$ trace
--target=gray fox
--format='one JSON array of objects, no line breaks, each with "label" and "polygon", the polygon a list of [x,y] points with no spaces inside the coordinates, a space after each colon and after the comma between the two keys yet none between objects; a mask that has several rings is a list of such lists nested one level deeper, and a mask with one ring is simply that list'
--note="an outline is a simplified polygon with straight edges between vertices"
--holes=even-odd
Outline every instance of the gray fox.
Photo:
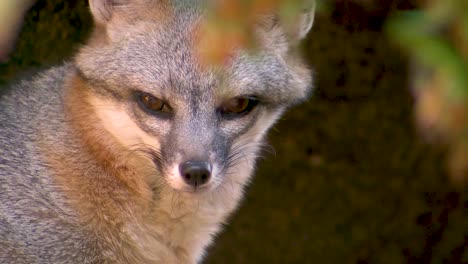
[{"label": "gray fox", "polygon": [[259,49],[255,54],[239,48],[226,65],[216,68],[201,67],[193,51],[196,27],[204,17],[203,1],[111,0],[89,0],[90,8],[95,21],[95,28],[88,41],[68,63],[44,71],[30,80],[17,83],[4,91],[0,103],[0,263],[198,263],[202,261],[205,251],[228,217],[236,208],[249,181],[266,132],[287,108],[305,99],[310,94],[312,74],[297,54],[297,42],[305,36],[313,24],[313,9],[304,12],[297,23],[297,34],[288,34],[273,16],[265,16],[265,21],[255,26]]}]

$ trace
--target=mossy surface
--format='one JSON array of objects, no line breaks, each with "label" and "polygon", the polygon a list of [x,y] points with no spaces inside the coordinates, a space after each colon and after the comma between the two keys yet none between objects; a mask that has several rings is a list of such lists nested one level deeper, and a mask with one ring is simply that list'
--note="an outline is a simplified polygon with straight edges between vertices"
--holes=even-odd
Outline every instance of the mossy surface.
[{"label": "mossy surface", "polygon": [[[425,143],[418,135],[413,120],[413,100],[408,85],[407,60],[401,51],[392,46],[390,40],[373,23],[356,25],[344,8],[348,22],[330,16],[320,15],[304,46],[306,56],[315,69],[316,87],[313,97],[306,103],[289,111],[271,132],[269,137],[277,155],[266,155],[264,160],[260,161],[256,176],[248,190],[244,201],[208,252],[207,263],[468,263],[468,227],[468,194],[455,190],[449,182],[444,168],[445,158],[443,148]],[[9,63],[0,66],[0,83],[5,83],[25,70],[60,63],[72,54],[86,37],[92,24],[85,1],[40,0],[29,13],[16,50]]]}]

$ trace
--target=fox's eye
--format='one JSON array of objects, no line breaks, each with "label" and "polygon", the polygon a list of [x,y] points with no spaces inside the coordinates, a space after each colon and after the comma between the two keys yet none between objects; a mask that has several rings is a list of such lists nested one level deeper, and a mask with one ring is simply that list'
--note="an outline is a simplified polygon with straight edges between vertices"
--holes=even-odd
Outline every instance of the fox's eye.
[{"label": "fox's eye", "polygon": [[171,110],[169,106],[162,100],[151,95],[147,93],[142,92],[138,92],[136,96],[137,96],[137,101],[139,102],[140,106],[144,108],[146,110],[153,112],[170,112]]},{"label": "fox's eye", "polygon": [[225,115],[233,117],[243,115],[248,113],[253,110],[254,107],[258,104],[258,100],[256,98],[250,97],[238,97],[231,99],[223,103],[220,108],[220,112],[224,115]]}]

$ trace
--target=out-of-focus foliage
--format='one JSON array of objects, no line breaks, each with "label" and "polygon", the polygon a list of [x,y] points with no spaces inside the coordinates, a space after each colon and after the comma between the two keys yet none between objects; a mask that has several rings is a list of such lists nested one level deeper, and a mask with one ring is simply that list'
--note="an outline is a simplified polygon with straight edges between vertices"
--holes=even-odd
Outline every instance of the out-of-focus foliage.
[{"label": "out-of-focus foliage", "polygon": [[394,19],[389,24],[388,29],[393,39],[411,54],[414,62],[412,79],[417,100],[415,112],[423,133],[432,137],[444,140],[450,147],[450,155],[448,167],[453,180],[457,182],[466,182],[468,175],[468,28],[468,0],[427,0],[423,9],[406,13]]},{"label": "out-of-focus foliage", "polygon": [[295,26],[300,13],[309,10],[313,10],[317,9],[317,3],[322,2],[319,0],[247,0],[241,1],[237,0],[215,1],[209,1],[212,11],[208,20],[201,28],[202,36],[198,50],[201,54],[200,59],[207,64],[222,64],[225,60],[234,49],[240,47],[255,47],[255,40],[252,35],[255,26],[264,15],[274,15],[278,17],[279,21],[290,34],[295,34]]},{"label": "out-of-focus foliage", "polygon": [[[408,11],[403,15],[390,21],[388,28],[392,38],[408,51],[413,58],[413,71],[411,76],[417,100],[415,108],[417,118],[423,133],[434,138],[442,139],[451,146],[448,168],[453,179],[458,182],[464,181],[468,173],[468,70],[467,62],[468,58],[468,0],[427,0],[424,8],[416,11]],[[218,64],[224,61],[235,47],[244,46],[255,47],[255,41],[252,36],[252,27],[260,15],[275,12],[279,15],[280,21],[292,35],[298,15],[304,10],[314,8],[318,4],[319,10],[323,10],[330,5],[330,1],[310,0],[255,0],[249,1],[227,0],[225,1],[214,1],[212,6],[211,19],[201,28],[205,33],[200,44],[201,58],[209,64]],[[371,1],[362,0],[349,1],[371,7]],[[202,48],[209,47],[209,51]]]}]

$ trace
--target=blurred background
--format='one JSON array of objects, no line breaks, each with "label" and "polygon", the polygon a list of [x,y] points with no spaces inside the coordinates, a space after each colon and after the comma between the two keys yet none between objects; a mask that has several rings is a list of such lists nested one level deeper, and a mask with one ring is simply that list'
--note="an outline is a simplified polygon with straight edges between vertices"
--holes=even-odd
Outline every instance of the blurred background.
[{"label": "blurred background", "polygon": [[[446,263],[468,263],[468,196],[466,180],[468,171],[467,75],[468,41],[468,0],[330,0],[322,2],[312,31],[302,46],[305,58],[315,70],[315,92],[310,100],[288,112],[269,134],[269,142],[276,148],[276,155],[266,154],[241,206],[209,251],[205,263]],[[7,6],[8,0],[0,0],[0,71],[0,85],[38,69],[65,61],[84,42],[92,26],[86,0],[61,0],[13,1],[17,6]],[[21,28],[22,13],[26,13],[23,27],[16,42],[16,31]]]}]

